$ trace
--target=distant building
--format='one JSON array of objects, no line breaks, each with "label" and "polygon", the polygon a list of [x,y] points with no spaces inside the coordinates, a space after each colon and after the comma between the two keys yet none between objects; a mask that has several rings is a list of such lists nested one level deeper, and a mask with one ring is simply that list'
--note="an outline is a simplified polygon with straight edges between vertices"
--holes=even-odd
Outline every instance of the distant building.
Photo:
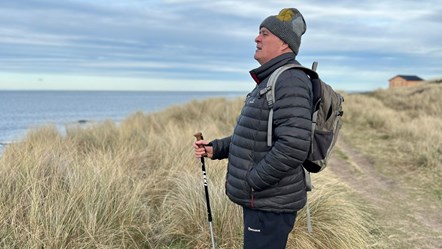
[{"label": "distant building", "polygon": [[411,86],[415,86],[424,82],[425,81],[421,78],[417,76],[413,75],[398,75],[390,79],[389,80],[389,87],[391,88],[398,87]]}]

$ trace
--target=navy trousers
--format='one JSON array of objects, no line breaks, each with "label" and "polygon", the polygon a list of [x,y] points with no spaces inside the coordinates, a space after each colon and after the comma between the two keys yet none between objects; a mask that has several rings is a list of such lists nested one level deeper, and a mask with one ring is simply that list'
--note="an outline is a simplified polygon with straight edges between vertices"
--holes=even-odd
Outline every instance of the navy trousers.
[{"label": "navy trousers", "polygon": [[286,247],[288,236],[292,229],[293,229],[296,217],[296,213],[277,213],[260,211],[243,207],[244,231],[244,249],[285,249]]}]

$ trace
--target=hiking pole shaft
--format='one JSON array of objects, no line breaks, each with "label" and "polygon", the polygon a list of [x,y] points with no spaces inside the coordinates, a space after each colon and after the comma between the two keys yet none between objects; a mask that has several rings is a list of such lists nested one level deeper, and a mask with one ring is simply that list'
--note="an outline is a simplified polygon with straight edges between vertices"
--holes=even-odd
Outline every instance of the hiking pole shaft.
[{"label": "hiking pole shaft", "polygon": [[[201,158],[201,164],[203,177],[203,181],[205,192],[206,203],[207,209],[208,219],[210,230],[211,239],[212,245],[212,249],[215,249],[215,244],[213,228],[212,219],[212,215],[211,211],[209,195],[207,177],[205,166],[205,162],[204,157],[203,155]],[[203,140],[203,137],[201,132],[199,132],[194,135],[196,137],[197,141]],[[204,146],[200,145],[198,146],[202,147]]]}]

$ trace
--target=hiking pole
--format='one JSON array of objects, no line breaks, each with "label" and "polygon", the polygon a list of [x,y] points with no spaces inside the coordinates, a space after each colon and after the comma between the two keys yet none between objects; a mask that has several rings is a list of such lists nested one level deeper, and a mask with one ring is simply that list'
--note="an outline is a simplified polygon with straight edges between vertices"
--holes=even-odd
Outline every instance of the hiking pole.
[{"label": "hiking pole", "polygon": [[[210,204],[208,186],[205,165],[204,154],[201,158],[201,164],[203,177],[203,181],[205,192],[206,204],[207,206],[208,220],[210,228],[210,232],[212,245],[212,249],[215,249],[215,244],[213,228],[212,220],[212,216]],[[203,140],[203,137],[201,132],[199,132],[193,135],[196,137],[197,141],[202,140]],[[199,145],[200,148],[204,146],[205,145]]]}]

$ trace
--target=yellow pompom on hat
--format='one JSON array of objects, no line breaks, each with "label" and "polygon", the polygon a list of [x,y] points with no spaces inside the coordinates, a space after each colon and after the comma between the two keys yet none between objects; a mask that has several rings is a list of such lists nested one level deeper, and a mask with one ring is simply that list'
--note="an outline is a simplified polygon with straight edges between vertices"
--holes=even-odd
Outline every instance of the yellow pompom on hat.
[{"label": "yellow pompom on hat", "polygon": [[295,8],[285,8],[280,11],[278,15],[270,16],[268,17],[261,23],[260,28],[264,27],[277,36],[286,43],[287,43],[294,53],[298,54],[299,49],[301,42],[301,37],[306,31],[306,24],[304,18],[300,12]]}]

